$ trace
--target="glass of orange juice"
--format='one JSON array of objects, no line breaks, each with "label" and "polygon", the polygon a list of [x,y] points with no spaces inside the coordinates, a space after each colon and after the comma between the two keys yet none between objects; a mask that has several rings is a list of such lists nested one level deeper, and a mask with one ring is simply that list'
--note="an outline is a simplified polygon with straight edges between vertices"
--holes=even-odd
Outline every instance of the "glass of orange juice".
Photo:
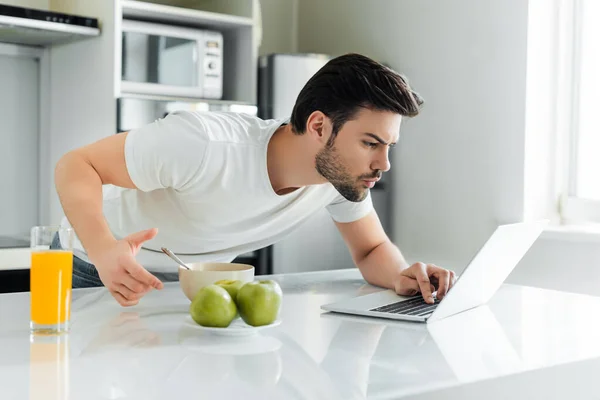
[{"label": "glass of orange juice", "polygon": [[[72,229],[46,226],[36,226],[31,229],[31,256],[30,279],[30,322],[31,330],[36,333],[58,334],[69,331],[71,302],[73,253],[72,249],[74,234]],[[60,242],[60,249],[53,245]]]}]

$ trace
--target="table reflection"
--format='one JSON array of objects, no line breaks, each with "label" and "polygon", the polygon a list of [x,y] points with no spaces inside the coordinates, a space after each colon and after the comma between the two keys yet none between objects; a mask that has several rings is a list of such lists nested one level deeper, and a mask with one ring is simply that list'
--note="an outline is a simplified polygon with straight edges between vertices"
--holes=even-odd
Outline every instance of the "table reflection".
[{"label": "table reflection", "polygon": [[64,400],[69,399],[70,377],[70,347],[69,334],[55,335],[44,335],[32,334],[30,337],[30,343],[29,350],[30,354],[29,375],[29,400]]}]

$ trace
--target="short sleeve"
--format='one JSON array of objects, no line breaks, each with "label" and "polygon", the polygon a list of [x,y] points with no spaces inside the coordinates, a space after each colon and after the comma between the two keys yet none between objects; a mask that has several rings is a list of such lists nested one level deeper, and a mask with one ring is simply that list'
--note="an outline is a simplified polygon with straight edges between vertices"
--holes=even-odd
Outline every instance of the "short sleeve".
[{"label": "short sleeve", "polygon": [[138,129],[131,130],[127,135],[125,143],[125,159],[128,172],[133,182],[138,189],[146,192],[158,189],[171,188],[182,190],[197,176],[203,164],[209,143],[206,128],[199,115],[188,112],[176,112]]},{"label": "short sleeve", "polygon": [[343,197],[341,194],[338,194],[334,200],[328,205],[326,207],[331,217],[337,222],[344,223],[356,221],[366,216],[374,209],[370,192],[369,192],[366,198],[359,202],[352,202]]}]

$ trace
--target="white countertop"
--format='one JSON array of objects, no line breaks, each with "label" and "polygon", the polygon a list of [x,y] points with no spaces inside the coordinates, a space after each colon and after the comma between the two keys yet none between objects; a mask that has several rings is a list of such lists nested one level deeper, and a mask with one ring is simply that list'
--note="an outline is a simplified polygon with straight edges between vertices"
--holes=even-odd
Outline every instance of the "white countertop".
[{"label": "white countertop", "polygon": [[[0,399],[197,399],[351,399],[370,398],[501,399],[512,398],[581,399],[598,397],[595,386],[596,372],[600,370],[600,298],[504,284],[488,305],[428,325],[325,313],[320,310],[320,305],[346,297],[370,293],[378,289],[364,283],[357,269],[275,276],[283,288],[282,324],[249,337],[233,338],[205,334],[185,325],[189,303],[175,283],[166,285],[164,290],[152,292],[135,308],[121,308],[104,289],[80,289],[74,291],[72,327],[64,345],[29,344],[29,293],[0,294]],[[62,361],[56,354],[64,354]]]},{"label": "white countertop", "polygon": [[13,270],[30,269],[30,256],[31,251],[29,247],[25,248],[0,248],[0,271],[7,270]]}]

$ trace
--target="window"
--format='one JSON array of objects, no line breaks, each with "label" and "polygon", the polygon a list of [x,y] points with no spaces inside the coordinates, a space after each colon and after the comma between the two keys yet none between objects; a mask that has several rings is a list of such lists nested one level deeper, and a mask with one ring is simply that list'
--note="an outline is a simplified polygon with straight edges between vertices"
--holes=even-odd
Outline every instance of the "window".
[{"label": "window", "polygon": [[569,85],[570,119],[567,131],[568,137],[568,176],[565,180],[561,215],[564,220],[578,222],[600,222],[600,26],[600,0],[571,0],[562,4],[573,8],[569,10],[572,22],[569,34],[571,42],[570,73],[567,80]]}]

